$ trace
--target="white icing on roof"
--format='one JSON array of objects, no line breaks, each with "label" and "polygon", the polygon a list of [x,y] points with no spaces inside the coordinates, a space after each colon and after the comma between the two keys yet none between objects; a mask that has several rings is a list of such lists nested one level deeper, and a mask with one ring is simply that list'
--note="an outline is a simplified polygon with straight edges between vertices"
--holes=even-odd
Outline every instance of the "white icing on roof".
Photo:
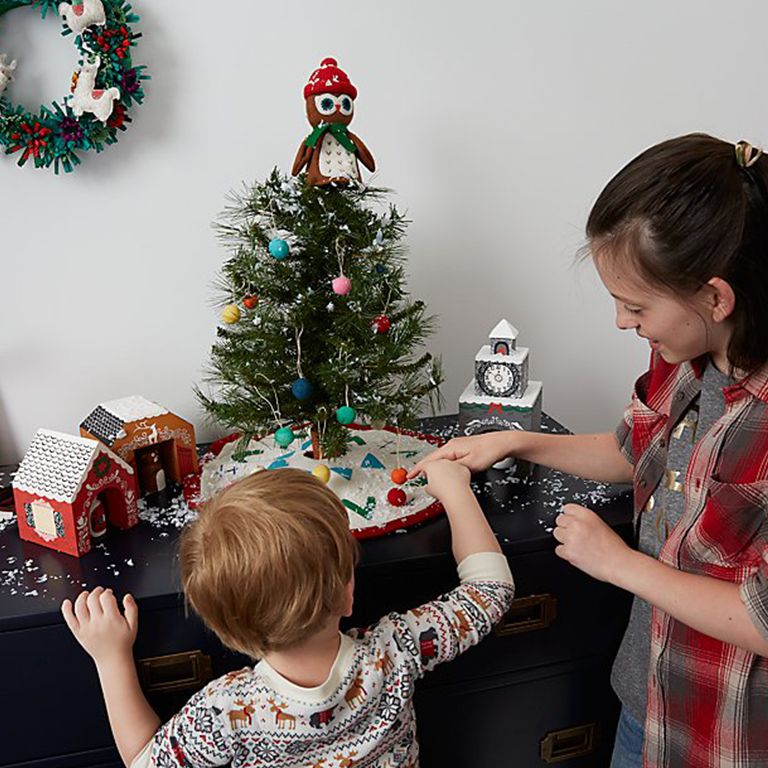
[{"label": "white icing on roof", "polygon": [[167,409],[158,404],[147,399],[140,395],[134,395],[100,404],[101,407],[115,416],[124,423],[129,423],[144,418],[148,418],[160,416],[169,413]]},{"label": "white icing on roof", "polygon": [[99,454],[105,453],[115,462],[132,473],[132,468],[118,457],[95,440],[39,428],[20,465],[13,482],[13,487],[31,494],[39,495],[61,502],[70,503],[74,501],[92,465]]},{"label": "white icing on roof", "polygon": [[505,319],[502,319],[493,329],[489,334],[489,338],[507,338],[516,339],[520,332]]}]

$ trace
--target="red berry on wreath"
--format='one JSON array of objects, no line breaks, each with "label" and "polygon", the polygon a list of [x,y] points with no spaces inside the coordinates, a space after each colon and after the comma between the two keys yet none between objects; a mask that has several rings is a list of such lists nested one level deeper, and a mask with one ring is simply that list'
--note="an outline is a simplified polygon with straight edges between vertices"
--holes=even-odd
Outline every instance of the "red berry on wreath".
[{"label": "red berry on wreath", "polygon": [[390,330],[391,322],[387,316],[382,314],[374,318],[371,324],[371,328],[374,333],[381,334],[386,334]]},{"label": "red berry on wreath", "polygon": [[246,296],[243,301],[243,305],[248,309],[253,309],[258,303],[258,297],[254,295]]},{"label": "red berry on wreath", "polygon": [[393,488],[388,492],[387,497],[388,502],[393,506],[398,507],[405,505],[407,498],[406,493],[400,488]]},{"label": "red berry on wreath", "polygon": [[404,484],[407,479],[407,470],[401,467],[392,470],[391,475],[391,479],[395,484],[400,485]]}]

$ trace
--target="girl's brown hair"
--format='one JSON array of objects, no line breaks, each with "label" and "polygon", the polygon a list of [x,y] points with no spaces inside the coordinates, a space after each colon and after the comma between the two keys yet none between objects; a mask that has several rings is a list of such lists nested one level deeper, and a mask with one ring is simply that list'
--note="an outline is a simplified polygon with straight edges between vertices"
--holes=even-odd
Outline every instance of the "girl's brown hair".
[{"label": "girl's brown hair", "polygon": [[601,257],[627,258],[649,284],[684,297],[693,295],[713,277],[721,277],[732,286],[737,300],[731,317],[732,333],[728,350],[729,363],[735,368],[750,372],[768,362],[768,157],[760,156],[747,167],[734,145],[704,134],[691,134],[659,143],[639,155],[614,176],[599,196],[590,213],[586,230],[593,252]]},{"label": "girl's brown hair", "polygon": [[336,495],[320,481],[302,470],[285,468],[258,472],[235,483],[201,506],[198,519],[185,527],[180,538],[180,563],[182,584],[187,601],[226,646],[258,659],[266,652],[288,648],[321,629],[330,615],[342,607],[346,587],[352,578],[358,555],[358,547],[348,528],[348,514]]}]

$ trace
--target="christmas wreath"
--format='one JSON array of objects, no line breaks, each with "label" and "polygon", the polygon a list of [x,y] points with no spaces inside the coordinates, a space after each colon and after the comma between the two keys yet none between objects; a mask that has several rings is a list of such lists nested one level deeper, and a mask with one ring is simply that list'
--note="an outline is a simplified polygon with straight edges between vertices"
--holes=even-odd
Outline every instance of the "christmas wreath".
[{"label": "christmas wreath", "polygon": [[0,0],[0,16],[13,9],[25,6],[39,6],[43,19],[50,10],[61,15],[64,24],[63,35],[74,35],[74,42],[80,54],[79,69],[72,76],[70,94],[49,106],[42,105],[36,113],[14,105],[3,94],[13,77],[16,61],[8,62],[6,54],[0,54],[0,145],[9,156],[18,153],[18,165],[23,166],[30,158],[37,168],[53,168],[56,174],[61,167],[68,173],[81,162],[78,153],[93,150],[99,152],[118,141],[118,131],[124,131],[131,120],[127,110],[144,100],[142,81],[149,79],[144,66],[135,66],[131,59],[131,49],[141,35],[130,28],[140,19],[125,0],[75,0],[73,5],[55,0]]}]

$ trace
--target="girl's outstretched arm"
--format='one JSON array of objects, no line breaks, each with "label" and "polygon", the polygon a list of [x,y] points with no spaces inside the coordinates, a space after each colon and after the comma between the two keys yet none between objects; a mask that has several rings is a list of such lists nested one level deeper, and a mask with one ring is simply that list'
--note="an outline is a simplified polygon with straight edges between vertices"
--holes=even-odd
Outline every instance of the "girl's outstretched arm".
[{"label": "girl's outstretched arm", "polygon": [[632,483],[633,467],[623,455],[614,432],[580,435],[562,435],[516,430],[508,430],[467,437],[454,438],[416,464],[409,474],[410,479],[421,473],[427,463],[436,459],[446,459],[458,461],[466,466],[473,472],[478,472],[486,469],[501,459],[511,456],[595,481],[611,483]]}]

